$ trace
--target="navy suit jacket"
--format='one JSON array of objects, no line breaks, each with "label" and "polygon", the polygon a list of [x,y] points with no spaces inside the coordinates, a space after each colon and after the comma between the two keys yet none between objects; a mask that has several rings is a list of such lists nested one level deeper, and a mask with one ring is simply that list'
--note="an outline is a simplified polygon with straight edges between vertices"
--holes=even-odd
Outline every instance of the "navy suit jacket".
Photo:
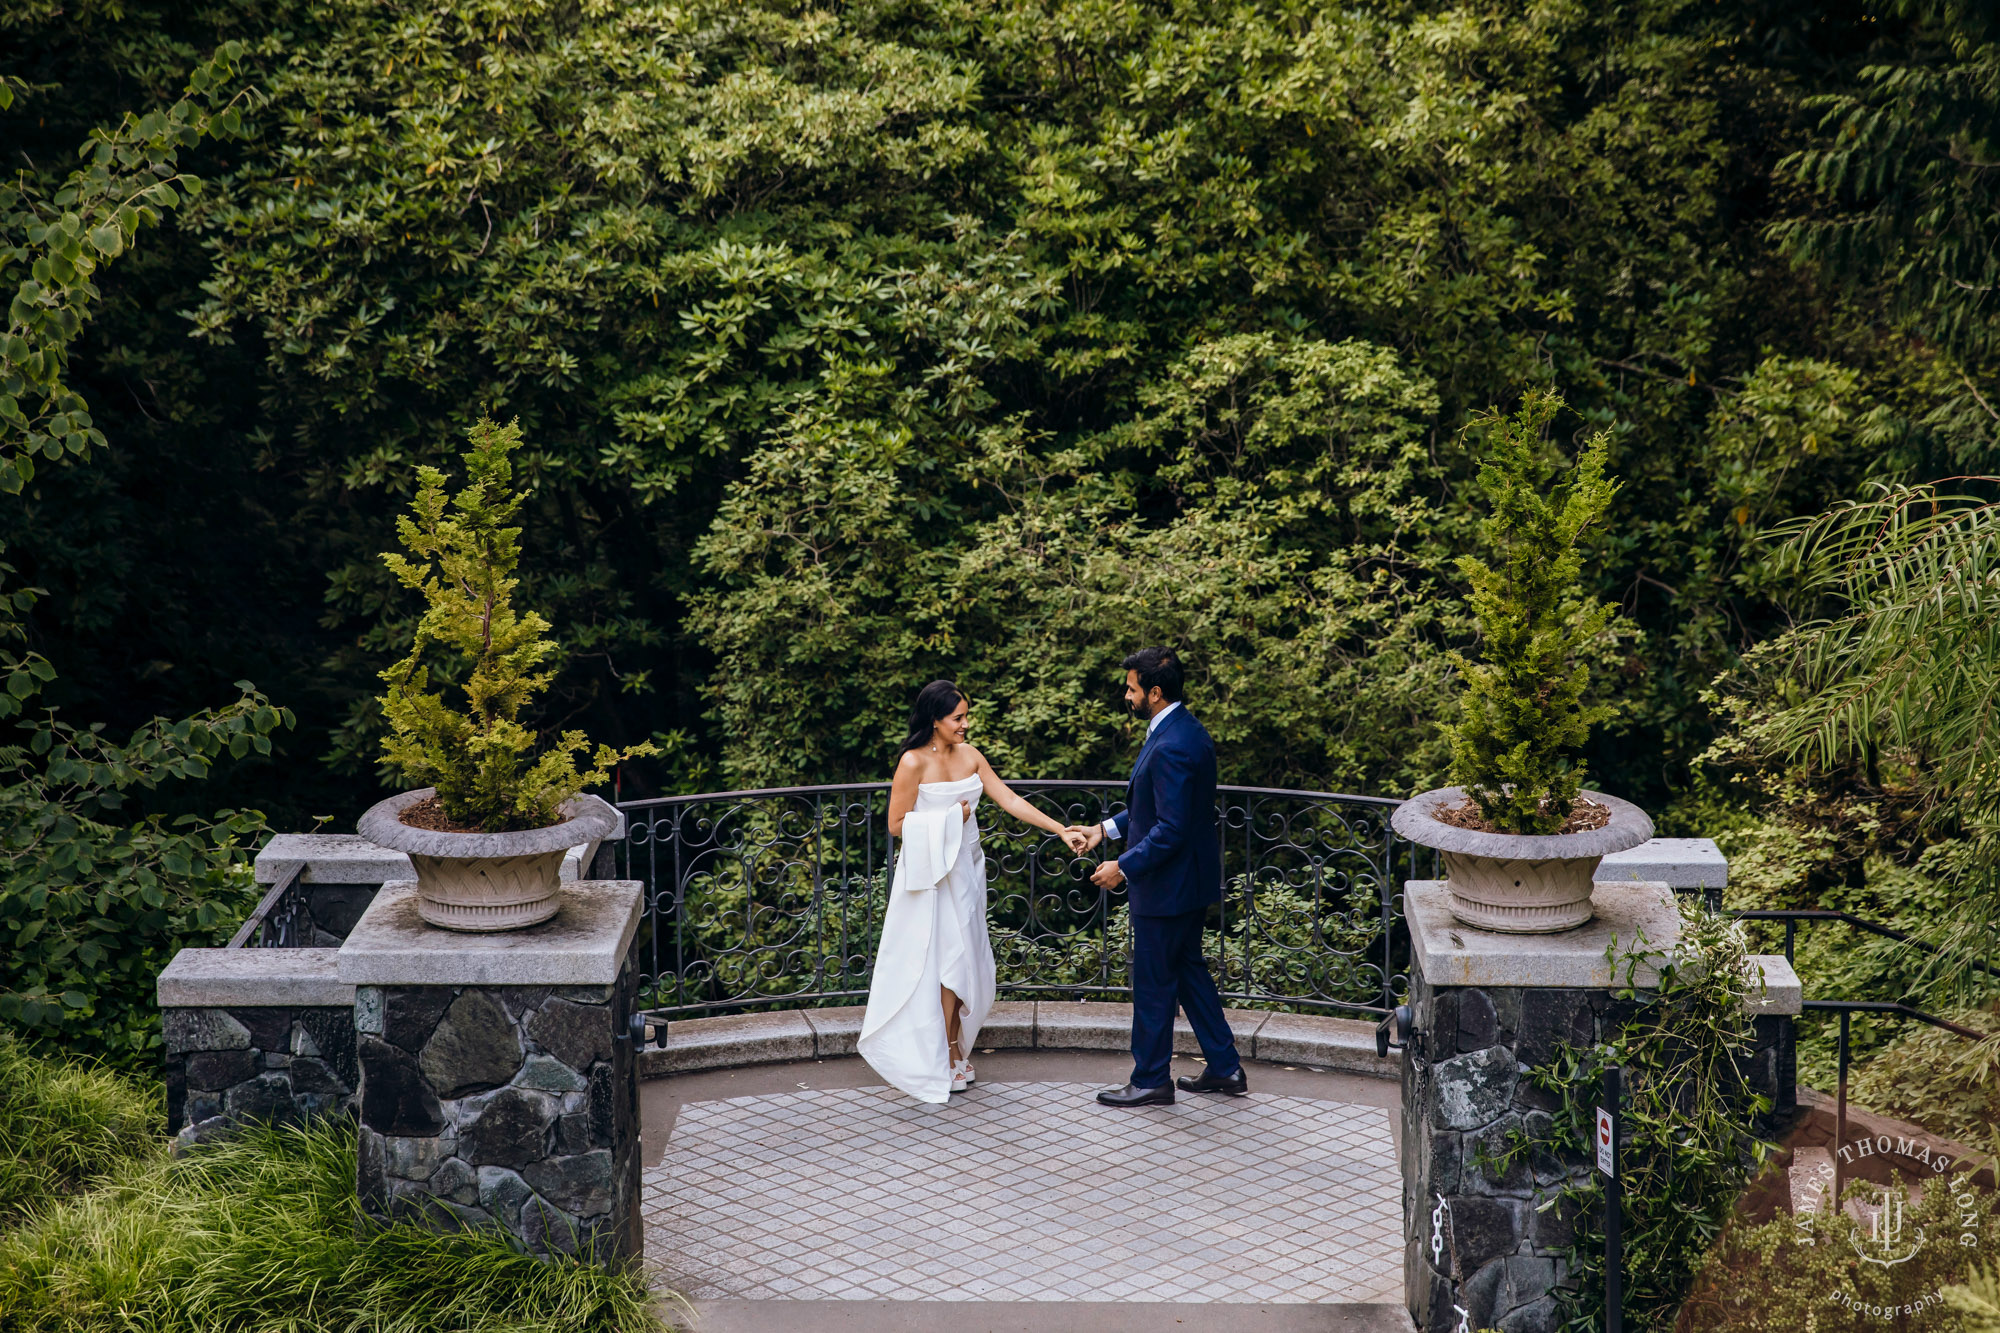
[{"label": "navy suit jacket", "polygon": [[1127,881],[1130,909],[1133,916],[1175,916],[1205,908],[1221,899],[1221,855],[1215,810],[1217,764],[1211,736],[1183,705],[1167,715],[1150,735],[1134,767],[1128,785],[1127,812],[1113,817],[1129,848],[1116,859]]}]

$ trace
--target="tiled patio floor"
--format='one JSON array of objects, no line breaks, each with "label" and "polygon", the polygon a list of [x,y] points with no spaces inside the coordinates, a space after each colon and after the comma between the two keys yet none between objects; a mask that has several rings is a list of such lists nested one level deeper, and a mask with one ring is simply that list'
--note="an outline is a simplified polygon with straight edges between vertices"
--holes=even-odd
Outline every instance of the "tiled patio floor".
[{"label": "tiled patio floor", "polygon": [[671,1282],[692,1297],[796,1300],[1070,1301],[1277,1303],[1397,1303],[1402,1293],[1400,1182],[1387,1109],[1303,1097],[1257,1094],[1241,1099],[1184,1096],[1174,1107],[1120,1112],[1095,1105],[1092,1085],[1064,1082],[982,1083],[944,1107],[926,1107],[882,1087],[818,1089],[682,1105],[661,1163],[645,1173],[643,1200],[647,1255],[665,1260]]}]

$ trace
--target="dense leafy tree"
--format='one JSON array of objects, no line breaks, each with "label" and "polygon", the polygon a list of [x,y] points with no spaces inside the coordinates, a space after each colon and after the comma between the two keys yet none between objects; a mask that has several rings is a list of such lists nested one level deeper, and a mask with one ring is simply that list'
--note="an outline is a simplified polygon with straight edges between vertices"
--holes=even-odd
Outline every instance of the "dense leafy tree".
[{"label": "dense leafy tree", "polygon": [[[583,719],[618,743],[662,735],[675,761],[627,774],[653,785],[878,775],[886,724],[915,683],[951,671],[975,693],[983,732],[1012,772],[1114,770],[1126,740],[1112,697],[1118,651],[1145,637],[1183,645],[1232,777],[1396,791],[1439,776],[1452,703],[1444,650],[1465,642],[1454,560],[1474,546],[1461,424],[1538,386],[1561,390],[1624,478],[1594,587],[1623,617],[1602,651],[1626,718],[1589,756],[1606,787],[1658,802],[1712,733],[1699,688],[1779,623],[1763,532],[1938,455],[1932,414],[1957,383],[1917,342],[1867,309],[1873,278],[1791,268],[1773,248],[1773,164],[1813,132],[1808,95],[1853,87],[1870,48],[1916,29],[1789,3],[1369,7],[865,0],[836,7],[452,3],[394,19],[353,0],[32,12],[18,18],[16,125],[105,72],[159,89],[224,37],[241,38],[259,95],[207,192],[111,287],[78,369],[112,451],[31,495],[7,523],[46,602],[48,651],[104,665],[107,709],[186,698],[204,674],[254,675],[304,715],[277,788],[288,818],[363,802],[380,726],[369,685],[412,626],[377,558],[418,465],[483,412],[519,416],[525,431],[522,591],[564,629],[552,729]],[[184,503],[161,515],[135,499],[157,490]]]}]

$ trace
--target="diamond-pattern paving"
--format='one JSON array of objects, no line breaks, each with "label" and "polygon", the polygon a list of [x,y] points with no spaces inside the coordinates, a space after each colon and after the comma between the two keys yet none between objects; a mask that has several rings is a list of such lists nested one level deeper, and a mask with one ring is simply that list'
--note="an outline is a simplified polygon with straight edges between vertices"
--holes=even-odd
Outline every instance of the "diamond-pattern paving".
[{"label": "diamond-pattern paving", "polygon": [[645,1250],[687,1294],[707,1298],[1319,1303],[1399,1301],[1402,1291],[1400,1182],[1387,1110],[1332,1101],[1256,1094],[1244,1099],[1184,1097],[1172,1107],[1120,1112],[1095,1105],[1090,1085],[1054,1082],[980,1084],[943,1107],[921,1106],[883,1087],[822,1090],[689,1103],[681,1107],[662,1163],[644,1175]]}]

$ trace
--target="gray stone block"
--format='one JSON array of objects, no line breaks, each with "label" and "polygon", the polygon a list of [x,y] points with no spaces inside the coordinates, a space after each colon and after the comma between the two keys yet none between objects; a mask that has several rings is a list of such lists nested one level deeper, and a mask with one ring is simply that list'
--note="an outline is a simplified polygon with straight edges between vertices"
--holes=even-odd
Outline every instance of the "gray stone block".
[{"label": "gray stone block", "polygon": [[1457,1272],[1474,1272],[1496,1258],[1513,1252],[1519,1243],[1514,1204],[1508,1199],[1461,1196],[1449,1199],[1448,1249]]},{"label": "gray stone block", "polygon": [[1511,1311],[1500,1319],[1498,1325],[1499,1333],[1558,1333],[1563,1326],[1559,1304],[1555,1296],[1546,1296],[1530,1305]]},{"label": "gray stone block", "polygon": [[[315,927],[336,940],[344,940],[358,922],[373,898],[380,881],[366,884],[326,884],[313,887],[308,891],[308,905]],[[409,872],[405,872],[388,878],[405,878]]]},{"label": "gray stone block", "polygon": [[295,867],[302,867],[302,882],[322,884],[339,883],[375,884],[412,877],[411,865],[406,855],[381,848],[355,834],[279,834],[270,839],[255,857],[253,873],[259,884],[276,884]]},{"label": "gray stone block", "polygon": [[1419,1131],[1428,1141],[1428,1170],[1426,1177],[1429,1191],[1434,1194],[1449,1195],[1459,1193],[1462,1168],[1462,1138],[1456,1131],[1437,1129],[1426,1124]]},{"label": "gray stone block", "polygon": [[[1129,1004],[1094,1002],[1037,1001],[1036,1006],[1036,1046],[1040,1049],[1126,1050],[1131,1048],[1132,1009]],[[1189,1051],[1195,1050],[1191,1031],[1187,1036]],[[1176,1049],[1182,1045],[1177,1032]]]},{"label": "gray stone block", "polygon": [[815,1056],[822,1058],[855,1055],[865,1012],[865,1005],[820,1009],[808,1009],[799,1011],[814,1033]]},{"label": "gray stone block", "polygon": [[1661,882],[1680,890],[1725,887],[1728,882],[1728,862],[1711,838],[1653,838],[1632,848],[1605,855],[1594,875],[1598,882],[1635,881]]},{"label": "gray stone block", "polygon": [[192,948],[179,950],[156,981],[156,1002],[163,1008],[291,1006],[345,1007],[354,1004],[355,986],[337,979],[336,949]]},{"label": "gray stone block", "polygon": [[474,1118],[458,1126],[461,1154],[470,1164],[503,1166],[518,1170],[546,1157],[557,1112],[549,1097],[509,1086],[484,1099]]},{"label": "gray stone block", "polygon": [[584,1219],[610,1212],[615,1194],[612,1153],[601,1150],[578,1155],[548,1159],[530,1164],[521,1170],[521,1176],[540,1195],[572,1215]]},{"label": "gray stone block", "polygon": [[1803,1013],[1801,981],[1790,963],[1781,955],[1752,955],[1747,960],[1756,979],[1746,991],[1745,1006],[1754,1016],[1797,1016]]},{"label": "gray stone block", "polygon": [[1034,1002],[1002,1002],[993,1005],[981,1030],[977,1044],[977,1049],[1030,1049],[1036,1044],[1036,1006]]},{"label": "gray stone block", "polygon": [[1564,1047],[1581,1048],[1593,1045],[1597,1039],[1596,1014],[1593,1003],[1604,998],[1582,990],[1536,988],[1520,992],[1521,1009],[1513,1043],[1517,1062],[1532,1068],[1543,1066],[1556,1058]]},{"label": "gray stone block", "polygon": [[1531,1186],[1533,1175],[1529,1160],[1531,1150],[1514,1151],[1514,1136],[1523,1131],[1523,1118],[1510,1112],[1481,1130],[1467,1132],[1464,1136],[1464,1160],[1459,1187],[1462,1193],[1517,1196]]},{"label": "gray stone block", "polygon": [[[1673,891],[1661,883],[1598,883],[1592,897],[1594,920],[1560,934],[1512,935],[1478,931],[1461,925],[1452,914],[1444,881],[1410,881],[1405,885],[1405,904],[1417,969],[1432,987],[1546,987],[1608,990],[1626,981],[1623,969],[1614,980],[1608,951],[1615,935],[1621,953],[1643,935],[1650,948],[1663,957],[1680,938],[1679,910]],[[1641,965],[1633,973],[1634,984],[1644,987],[1658,982],[1658,968]]]},{"label": "gray stone block", "polygon": [[385,1011],[382,1034],[391,1043],[414,1055],[422,1051],[458,994],[453,988],[442,986],[408,986],[383,989]]},{"label": "gray stone block", "polygon": [[384,995],[380,987],[359,986],[356,990],[354,1013],[354,1023],[357,1033],[369,1034],[379,1036],[384,1033],[386,1020]]},{"label": "gray stone block", "polygon": [[1474,988],[1452,992],[1456,1007],[1456,1053],[1467,1053],[1495,1045],[1499,1039],[1497,1016],[1492,1000],[1484,991]]},{"label": "gray stone block", "polygon": [[562,888],[557,915],[530,930],[483,934],[455,932],[431,926],[418,916],[414,882],[385,883],[338,953],[338,976],[357,985],[414,986],[472,985],[483,986],[609,986],[615,984],[639,925],[644,886],[636,881],[577,881]]},{"label": "gray stone block", "polygon": [[[253,873],[258,884],[276,884],[295,866],[302,867],[301,882],[310,885],[351,885],[371,887],[393,881],[410,880],[414,870],[407,855],[375,844],[357,834],[276,834],[255,857]],[[597,839],[570,849],[561,865],[560,878],[566,881],[581,879],[601,843]],[[616,830],[608,836],[613,843],[624,836],[624,814],[618,811]]]},{"label": "gray stone block", "polygon": [[247,1049],[251,1046],[249,1030],[225,1011],[211,1008],[167,1008],[162,1016],[165,1047],[170,1055],[190,1052]]},{"label": "gray stone block", "polygon": [[796,1011],[676,1021],[669,1024],[665,1046],[644,1052],[640,1064],[641,1077],[656,1077],[671,1073],[811,1059],[815,1057],[815,1034],[810,1024]]},{"label": "gray stone block", "polygon": [[224,1112],[233,1119],[240,1121],[276,1122],[293,1118],[294,1106],[289,1078],[283,1072],[268,1072],[229,1088],[223,1099]]},{"label": "gray stone block", "polygon": [[378,1136],[384,1171],[390,1176],[419,1181],[428,1181],[441,1163],[456,1152],[456,1140],[448,1136]]},{"label": "gray stone block", "polygon": [[1432,1068],[1435,1091],[1434,1124],[1440,1129],[1477,1130],[1493,1122],[1508,1111],[1519,1073],[1513,1055],[1506,1048],[1497,1046],[1435,1063]]},{"label": "gray stone block", "polygon": [[1384,1078],[1400,1078],[1401,1052],[1392,1050],[1387,1058],[1376,1055],[1374,1023],[1326,1016],[1271,1013],[1255,1031],[1253,1051],[1256,1060],[1359,1073]]},{"label": "gray stone block", "polygon": [[587,1072],[595,1062],[609,1059],[612,1053],[611,1013],[607,1003],[583,1003],[561,998],[551,998],[543,1002],[527,1023],[527,1034],[553,1056],[576,1071]]},{"label": "gray stone block", "polygon": [[522,1046],[513,1024],[500,1002],[485,989],[467,988],[451,1004],[422,1048],[419,1067],[441,1098],[454,1098],[500,1086],[512,1079],[523,1064]]},{"label": "gray stone block", "polygon": [[514,1078],[515,1086],[558,1094],[584,1091],[588,1086],[586,1079],[564,1063],[548,1056],[532,1055],[527,1058]]},{"label": "gray stone block", "polygon": [[295,1096],[325,1096],[337,1101],[352,1093],[352,1085],[343,1080],[323,1061],[309,1057],[292,1057],[288,1070],[291,1085]]},{"label": "gray stone block", "polygon": [[288,1052],[292,1013],[290,1007],[237,1007],[229,1010],[231,1016],[237,1019],[249,1033],[251,1046],[263,1051]]},{"label": "gray stone block", "polygon": [[480,1206],[510,1229],[519,1232],[522,1205],[534,1197],[534,1192],[518,1173],[510,1169],[483,1165],[477,1169]]},{"label": "gray stone block", "polygon": [[256,1075],[260,1065],[256,1051],[248,1049],[197,1052],[188,1057],[186,1065],[187,1084],[191,1088],[206,1091],[223,1091]]},{"label": "gray stone block", "polygon": [[446,1122],[438,1098],[409,1053],[377,1037],[363,1035],[358,1042],[358,1055],[361,1074],[361,1114],[364,1125],[384,1135],[435,1135],[443,1129]]},{"label": "gray stone block", "polygon": [[567,1112],[558,1118],[556,1151],[561,1154],[574,1154],[590,1151],[595,1145],[589,1116],[582,1112]]},{"label": "gray stone block", "polygon": [[478,1205],[480,1194],[476,1172],[468,1163],[456,1157],[450,1157],[440,1163],[428,1182],[432,1193],[462,1205]]}]

